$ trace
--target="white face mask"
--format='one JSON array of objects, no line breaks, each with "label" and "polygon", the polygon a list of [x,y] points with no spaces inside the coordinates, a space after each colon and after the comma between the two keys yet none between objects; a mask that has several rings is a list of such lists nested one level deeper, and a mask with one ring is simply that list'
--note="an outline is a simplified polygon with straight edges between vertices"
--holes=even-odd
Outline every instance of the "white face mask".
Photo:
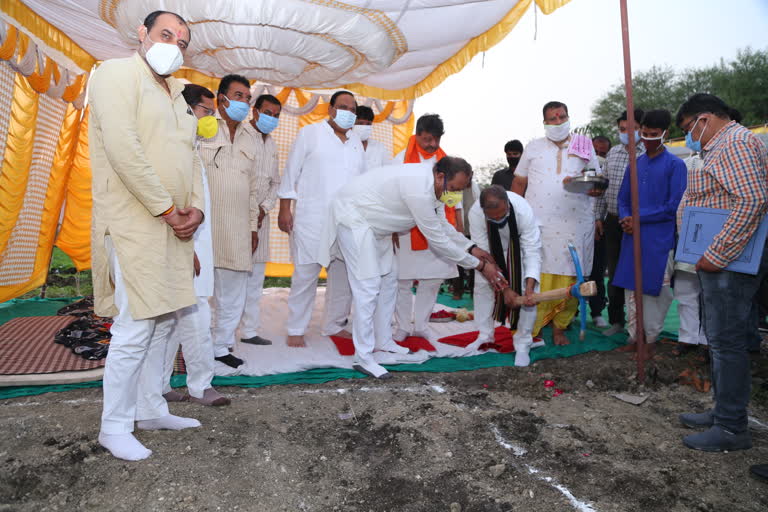
[{"label": "white face mask", "polygon": [[666,131],[665,129],[662,133],[662,135],[658,137],[642,137],[643,140],[650,141],[663,141],[666,135]]},{"label": "white face mask", "polygon": [[150,41],[152,45],[146,52],[146,59],[151,68],[160,76],[167,76],[177,71],[183,64],[184,58],[177,44],[157,43],[151,40],[147,33],[146,39]]},{"label": "white face mask", "polygon": [[373,125],[354,125],[353,128],[354,133],[356,133],[362,141],[366,141],[370,138],[372,131]]},{"label": "white face mask", "polygon": [[544,125],[546,137],[550,140],[554,142],[558,142],[566,139],[570,132],[570,123],[571,122],[567,121],[559,125]]}]

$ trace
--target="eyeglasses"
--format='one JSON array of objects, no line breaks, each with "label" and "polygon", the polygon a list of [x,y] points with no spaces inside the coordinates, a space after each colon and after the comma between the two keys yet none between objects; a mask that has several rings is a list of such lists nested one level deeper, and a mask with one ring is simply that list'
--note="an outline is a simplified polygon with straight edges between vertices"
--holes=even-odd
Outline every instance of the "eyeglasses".
[{"label": "eyeglasses", "polygon": [[201,104],[196,104],[195,107],[197,108],[201,108],[205,114],[206,116],[210,116],[214,115],[215,111]]}]

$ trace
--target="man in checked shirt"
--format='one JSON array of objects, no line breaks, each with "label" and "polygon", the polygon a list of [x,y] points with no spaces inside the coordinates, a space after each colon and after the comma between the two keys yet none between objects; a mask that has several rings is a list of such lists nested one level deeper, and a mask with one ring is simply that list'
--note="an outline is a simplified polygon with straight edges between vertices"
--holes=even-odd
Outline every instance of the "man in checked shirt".
[{"label": "man in checked shirt", "polygon": [[682,442],[689,448],[713,452],[747,449],[752,446],[747,413],[751,383],[750,364],[747,347],[757,334],[757,305],[755,298],[760,284],[768,272],[768,251],[764,247],[758,274],[752,275],[724,270],[743,250],[756,231],[768,208],[768,151],[763,143],[747,129],[731,119],[733,111],[718,97],[707,94],[695,94],[681,106],[676,117],[676,123],[686,134],[686,145],[703,156],[703,168],[689,172],[688,185],[678,215],[687,206],[727,209],[731,212],[724,225],[695,267],[701,283],[702,316],[705,334],[710,345],[714,408],[705,412],[682,414],[679,419],[686,427],[703,429],[703,432],[686,436]]}]

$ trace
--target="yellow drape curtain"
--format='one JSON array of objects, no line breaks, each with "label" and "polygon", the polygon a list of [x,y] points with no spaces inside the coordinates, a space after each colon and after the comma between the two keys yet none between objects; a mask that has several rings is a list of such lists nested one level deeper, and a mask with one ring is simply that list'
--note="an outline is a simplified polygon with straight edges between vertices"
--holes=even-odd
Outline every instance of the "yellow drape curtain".
[{"label": "yellow drape curtain", "polygon": [[66,203],[60,230],[55,244],[71,258],[78,271],[90,268],[91,262],[91,253],[90,238],[92,202],[91,193],[91,172],[88,149],[88,111],[87,108],[76,135],[77,142],[74,147],[66,190]]},{"label": "yellow drape curtain", "polygon": [[[28,274],[16,276],[7,270],[14,265],[4,260],[11,234],[22,210],[34,146],[37,113],[39,109],[39,95],[32,87],[27,78],[16,72],[14,80],[14,89],[0,185],[0,267],[3,271],[3,282],[13,283],[0,286],[0,302],[19,296],[43,284],[47,277],[52,249],[66,190],[70,185],[70,171],[80,137],[81,111],[70,104],[67,108],[59,133],[45,193],[33,268]],[[87,194],[90,199],[90,177]],[[90,254],[84,269],[90,263]]]},{"label": "yellow drape curtain", "polygon": [[0,177],[0,256],[4,253],[12,231],[17,222],[23,203],[32,157],[38,107],[38,95],[32,88],[25,77],[16,72],[15,77],[12,103],[5,149]]}]

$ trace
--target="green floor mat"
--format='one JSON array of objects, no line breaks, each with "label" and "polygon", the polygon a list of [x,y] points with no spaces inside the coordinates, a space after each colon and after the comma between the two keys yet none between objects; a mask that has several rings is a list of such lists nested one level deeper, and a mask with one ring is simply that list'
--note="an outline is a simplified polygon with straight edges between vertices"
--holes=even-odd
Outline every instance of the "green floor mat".
[{"label": "green floor mat", "polygon": [[55,316],[58,310],[67,305],[81,298],[82,297],[73,297],[69,298],[56,298],[46,299],[36,298],[23,300],[19,299],[14,299],[0,304],[0,325],[18,317],[41,316]]},{"label": "green floor mat", "polygon": [[[265,376],[248,376],[214,377],[213,386],[260,387],[285,384],[316,384],[340,379],[367,378],[364,374],[353,370],[333,368],[324,368],[299,372]],[[626,335],[603,336],[599,331],[589,328],[587,334],[587,339],[583,342],[578,341],[578,329],[572,327],[567,333],[572,345],[558,347],[551,344],[551,329],[545,328],[541,333],[548,345],[530,352],[531,362],[545,359],[570,357],[592,351],[605,351],[612,350],[626,343]],[[510,366],[514,366],[514,354],[489,353],[476,356],[453,358],[432,358],[421,364],[403,364],[386,366],[391,372],[445,372],[468,371],[484,368]],[[101,387],[101,380],[84,383],[61,385],[14,387],[0,388],[0,399],[4,399],[86,388]],[[175,375],[171,382],[173,387],[184,386],[186,381],[186,375]]]}]

